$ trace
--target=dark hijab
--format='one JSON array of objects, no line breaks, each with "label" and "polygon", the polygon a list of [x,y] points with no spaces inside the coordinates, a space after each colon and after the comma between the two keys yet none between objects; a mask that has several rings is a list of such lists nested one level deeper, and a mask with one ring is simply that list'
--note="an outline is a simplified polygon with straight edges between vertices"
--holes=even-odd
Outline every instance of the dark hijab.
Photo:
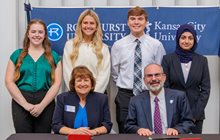
[{"label": "dark hijab", "polygon": [[[176,48],[175,53],[179,56],[181,64],[182,63],[189,63],[187,62],[192,61],[192,56],[194,52],[197,47],[197,41],[196,34],[197,36],[196,32],[192,26],[188,24],[184,24],[180,26],[177,31],[176,36]],[[184,32],[188,32],[192,33],[192,34],[194,38],[194,43],[193,47],[189,50],[186,50],[188,51],[182,49],[179,44],[179,40],[181,36]]]}]

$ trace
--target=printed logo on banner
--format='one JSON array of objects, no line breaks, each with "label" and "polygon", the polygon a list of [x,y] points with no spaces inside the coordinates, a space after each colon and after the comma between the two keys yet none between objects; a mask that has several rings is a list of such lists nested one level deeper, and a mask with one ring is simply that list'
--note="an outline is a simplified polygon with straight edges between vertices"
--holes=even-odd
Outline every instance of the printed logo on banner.
[{"label": "printed logo on banner", "polygon": [[54,41],[58,41],[63,35],[63,29],[59,24],[55,23],[52,23],[48,25],[47,28],[48,32],[48,36],[49,40]]},{"label": "printed logo on banner", "polygon": [[150,30],[150,26],[153,24],[148,21],[146,27],[145,26],[146,30],[145,34],[148,34],[149,35]]}]

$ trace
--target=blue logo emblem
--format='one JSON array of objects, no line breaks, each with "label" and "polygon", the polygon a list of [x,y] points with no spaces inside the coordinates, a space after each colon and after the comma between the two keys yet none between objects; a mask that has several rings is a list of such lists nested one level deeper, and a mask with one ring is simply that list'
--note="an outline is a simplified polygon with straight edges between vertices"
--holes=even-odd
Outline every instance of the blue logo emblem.
[{"label": "blue logo emblem", "polygon": [[55,23],[52,23],[48,25],[47,28],[48,32],[48,36],[49,40],[54,41],[58,41],[63,35],[63,29],[59,24]]}]

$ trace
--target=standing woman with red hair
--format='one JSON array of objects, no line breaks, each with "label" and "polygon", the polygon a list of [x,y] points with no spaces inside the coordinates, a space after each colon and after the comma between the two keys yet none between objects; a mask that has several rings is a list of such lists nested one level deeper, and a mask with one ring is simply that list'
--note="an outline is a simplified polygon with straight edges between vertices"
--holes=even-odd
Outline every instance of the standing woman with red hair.
[{"label": "standing woman with red hair", "polygon": [[60,58],[57,53],[51,50],[50,42],[49,42],[47,34],[47,29],[45,23],[41,20],[31,20],[28,24],[23,43],[23,48],[17,50],[13,52],[8,63],[6,72],[5,83],[7,88],[9,92],[12,97],[12,111],[13,121],[16,133],[51,133],[51,125],[52,117],[55,105],[54,99],[57,94],[61,84],[62,74],[62,70]]}]

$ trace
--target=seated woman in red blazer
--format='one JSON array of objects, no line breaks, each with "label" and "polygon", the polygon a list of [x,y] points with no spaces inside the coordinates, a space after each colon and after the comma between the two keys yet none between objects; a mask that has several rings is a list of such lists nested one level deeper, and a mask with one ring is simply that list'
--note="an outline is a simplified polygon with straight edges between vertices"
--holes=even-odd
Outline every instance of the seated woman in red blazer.
[{"label": "seated woman in red blazer", "polygon": [[71,75],[71,79],[69,83],[70,91],[60,94],[57,98],[57,102],[54,114],[53,116],[52,125],[54,133],[65,134],[80,134],[91,135],[93,136],[102,134],[109,133],[112,127],[112,123],[110,117],[110,113],[108,103],[108,97],[104,94],[98,93],[93,91],[95,86],[95,79],[90,71],[87,67],[83,66],[79,66],[74,68]]}]

